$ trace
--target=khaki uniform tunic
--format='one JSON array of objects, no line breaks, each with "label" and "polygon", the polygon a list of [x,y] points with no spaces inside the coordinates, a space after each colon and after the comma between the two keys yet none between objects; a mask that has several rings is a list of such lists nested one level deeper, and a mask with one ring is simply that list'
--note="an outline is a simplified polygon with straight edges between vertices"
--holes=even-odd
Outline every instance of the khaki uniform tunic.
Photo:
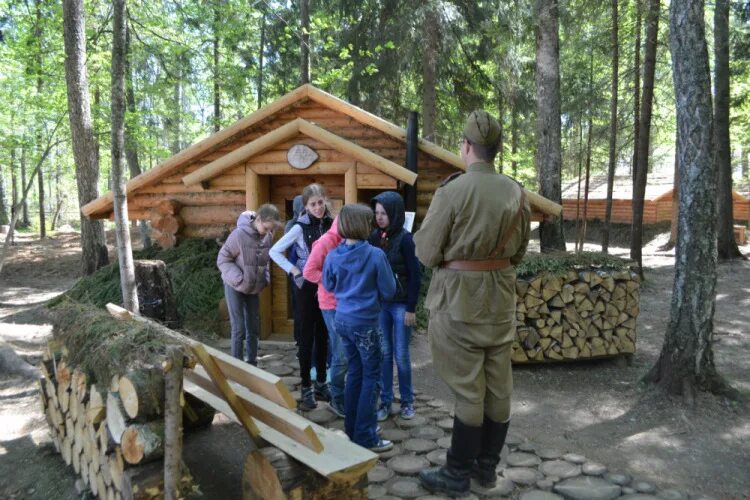
[{"label": "khaki uniform tunic", "polygon": [[[428,331],[435,369],[456,395],[456,416],[467,425],[481,425],[485,414],[494,421],[507,421],[510,415],[510,397],[512,390],[510,347],[515,336],[516,276],[514,267],[492,271],[465,271],[439,268],[440,262],[455,260],[487,260],[508,229],[521,201],[520,186],[510,178],[497,173],[492,163],[478,162],[468,166],[467,172],[437,190],[424,220],[414,236],[417,257],[424,265],[434,269],[425,305],[430,312]],[[520,219],[502,254],[495,258],[509,258],[512,264],[518,264],[525,253],[529,237],[530,205],[525,201]]]}]

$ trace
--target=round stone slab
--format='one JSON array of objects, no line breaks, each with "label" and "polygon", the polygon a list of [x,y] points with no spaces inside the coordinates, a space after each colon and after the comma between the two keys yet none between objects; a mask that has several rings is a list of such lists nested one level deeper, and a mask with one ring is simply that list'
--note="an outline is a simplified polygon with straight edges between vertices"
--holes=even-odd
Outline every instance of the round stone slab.
[{"label": "round stone slab", "polygon": [[677,490],[671,489],[662,490],[658,493],[658,497],[662,499],[669,500],[688,500],[689,496],[686,494]]},{"label": "round stone slab", "polygon": [[521,443],[517,446],[518,450],[524,452],[532,453],[535,451],[535,447],[533,443],[526,441],[522,443]]},{"label": "round stone slab", "polygon": [[450,448],[452,439],[451,436],[447,436],[441,438],[437,440],[437,445],[441,448],[447,449]]},{"label": "round stone slab", "polygon": [[413,438],[405,441],[403,444],[405,450],[410,451],[417,453],[426,453],[430,451],[434,450],[438,447],[435,441],[426,439]]},{"label": "round stone slab", "polygon": [[367,474],[369,482],[372,483],[382,483],[390,479],[394,476],[394,472],[392,470],[381,464],[376,464]]},{"label": "round stone slab", "polygon": [[506,461],[509,466],[516,467],[535,467],[541,463],[541,459],[537,456],[531,453],[521,452],[512,452],[507,456]]},{"label": "round stone slab", "polygon": [[565,500],[561,496],[547,491],[537,490],[532,490],[522,494],[519,498],[519,500]]},{"label": "round stone slab", "polygon": [[538,470],[524,467],[509,467],[504,469],[502,473],[505,478],[509,479],[515,483],[525,486],[529,486],[534,484],[539,480],[543,478],[542,474]]},{"label": "round stone slab", "polygon": [[301,377],[291,376],[284,376],[286,377],[282,377],[282,381],[288,386],[290,387],[294,387],[298,386],[301,382]]},{"label": "round stone slab", "polygon": [[443,430],[433,426],[425,426],[421,427],[412,428],[410,432],[411,437],[416,438],[436,440],[444,436]]},{"label": "round stone slab", "polygon": [[554,485],[559,480],[556,478],[546,478],[541,480],[536,483],[536,487],[541,490],[547,491],[551,491]]},{"label": "round stone slab", "polygon": [[505,444],[510,447],[516,447],[521,444],[524,440],[521,436],[510,431],[506,437]]},{"label": "round stone slab", "polygon": [[569,462],[576,464],[582,464],[586,462],[587,458],[581,455],[573,453],[570,453],[563,455],[562,459]]},{"label": "round stone slab", "polygon": [[554,492],[562,494],[567,500],[611,500],[620,496],[621,492],[620,486],[610,483],[602,478],[591,476],[581,476],[576,478],[567,479],[555,485]]},{"label": "round stone slab", "polygon": [[389,459],[398,455],[402,454],[403,450],[401,444],[394,444],[393,448],[391,450],[384,452],[378,454],[379,458],[382,459]]},{"label": "round stone slab", "polygon": [[422,488],[420,482],[415,478],[397,478],[387,484],[388,493],[395,496],[403,498],[415,498],[427,494],[426,490]]},{"label": "round stone slab", "polygon": [[446,458],[447,450],[439,448],[430,452],[425,455],[428,460],[434,465],[441,466],[446,463]]},{"label": "round stone slab", "polygon": [[294,371],[294,368],[288,365],[284,364],[280,364],[279,366],[270,366],[265,370],[268,372],[278,376],[285,376],[292,375]]},{"label": "round stone slab", "polygon": [[395,442],[400,442],[404,440],[409,438],[409,433],[405,430],[394,428],[384,430],[381,434],[383,439],[386,439]]},{"label": "round stone slab", "polygon": [[420,455],[416,456],[412,455],[399,455],[388,460],[387,466],[398,474],[407,475],[415,475],[420,471],[430,466],[429,462],[425,457]]},{"label": "round stone slab", "polygon": [[498,477],[495,486],[491,488],[485,488],[479,485],[479,483],[475,480],[471,480],[471,491],[483,497],[502,497],[509,496],[514,491],[515,487],[514,483],[509,479],[502,477]]},{"label": "round stone slab", "polygon": [[563,460],[555,460],[551,461],[543,462],[538,469],[546,476],[554,476],[563,479],[575,477],[581,475],[581,467],[579,466]]},{"label": "round stone slab", "polygon": [[608,471],[607,467],[601,464],[594,462],[587,462],[582,465],[581,469],[583,474],[587,475],[596,476],[601,476]]},{"label": "round stone slab", "polygon": [[451,418],[444,418],[440,420],[439,420],[436,425],[441,429],[446,430],[452,430],[453,426],[453,419]]},{"label": "round stone slab", "polygon": [[615,484],[622,486],[627,485],[631,479],[628,475],[620,473],[608,473],[603,477],[607,480]]},{"label": "round stone slab", "polygon": [[554,460],[558,459],[562,457],[564,453],[558,450],[553,449],[549,448],[543,448],[535,452],[541,459],[546,460]]},{"label": "round stone slab", "polygon": [[387,494],[387,490],[384,485],[376,484],[369,484],[368,487],[368,499],[375,499],[383,497]]},{"label": "round stone slab", "polygon": [[429,401],[427,401],[427,405],[434,408],[440,408],[445,406],[445,403],[442,401],[437,399],[433,399]]},{"label": "round stone slab", "polygon": [[424,402],[428,402],[435,398],[428,394],[419,394],[414,397],[418,401]]},{"label": "round stone slab", "polygon": [[629,500],[662,500],[662,497],[658,497],[653,495],[648,494],[634,493],[630,493],[632,494],[627,494],[618,498],[618,500],[626,499]]},{"label": "round stone slab", "polygon": [[315,423],[323,425],[336,419],[336,415],[319,403],[317,408],[311,411],[306,414],[306,418],[310,420]]},{"label": "round stone slab", "polygon": [[640,493],[653,493],[657,491],[655,485],[645,481],[637,481],[629,485],[633,488]]},{"label": "round stone slab", "polygon": [[416,415],[413,419],[407,420],[400,418],[396,419],[396,426],[403,428],[413,428],[427,425],[427,420],[424,416],[420,415]]}]

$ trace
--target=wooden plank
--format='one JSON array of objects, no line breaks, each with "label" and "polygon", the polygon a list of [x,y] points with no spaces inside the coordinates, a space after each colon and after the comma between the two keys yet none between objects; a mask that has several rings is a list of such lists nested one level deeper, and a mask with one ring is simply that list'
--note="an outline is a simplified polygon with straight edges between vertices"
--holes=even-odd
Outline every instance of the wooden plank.
[{"label": "wooden plank", "polygon": [[193,352],[205,369],[214,384],[237,417],[239,421],[248,432],[257,445],[260,445],[260,433],[258,428],[241,401],[230,386],[213,357],[209,355],[205,348],[202,344],[195,342],[191,347]]},{"label": "wooden plank", "polygon": [[253,210],[260,206],[259,199],[259,185],[258,174],[248,166],[246,166],[245,177],[245,195],[246,199],[245,206],[246,210]]},{"label": "wooden plank", "polygon": [[[321,441],[324,451],[320,455],[263,423],[258,420],[257,425],[260,431],[261,438],[285,452],[323,476],[337,482],[343,482],[359,476],[365,473],[377,463],[378,456],[374,453],[353,443],[339,435],[325,428],[313,423],[312,428]],[[239,423],[237,417],[226,402],[194,384],[186,383],[185,390],[208,404],[235,422]]]},{"label": "wooden plank", "polygon": [[290,166],[284,162],[260,163],[253,163],[249,164],[254,172],[261,175],[334,175],[342,175],[350,168],[355,165],[355,161],[340,161],[334,162],[318,161],[311,166],[305,169],[297,169]]},{"label": "wooden plank", "polygon": [[345,183],[344,194],[344,199],[346,204],[357,203],[358,199],[356,167],[352,167],[346,171],[345,176],[344,185]]},{"label": "wooden plank", "polygon": [[201,344],[212,357],[226,378],[239,384],[281,406],[292,410],[296,408],[296,402],[287,387],[279,377],[208,346]]},{"label": "wooden plank", "polygon": [[[238,384],[230,383],[231,387],[242,401],[249,415],[293,439],[317,453],[323,451],[324,447],[312,428],[309,421],[292,411],[269,401],[262,397],[255,394]],[[222,397],[213,385],[207,373],[200,367],[196,366],[194,370],[185,371],[185,380],[197,385],[218,397]]]},{"label": "wooden plank", "polygon": [[391,177],[384,174],[363,174],[357,173],[356,178],[356,184],[359,189],[397,189],[397,181]]}]

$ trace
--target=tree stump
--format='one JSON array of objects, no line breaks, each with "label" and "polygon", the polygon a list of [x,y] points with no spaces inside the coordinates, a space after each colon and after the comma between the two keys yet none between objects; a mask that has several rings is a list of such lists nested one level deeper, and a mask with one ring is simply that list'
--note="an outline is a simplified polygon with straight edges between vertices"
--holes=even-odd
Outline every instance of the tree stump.
[{"label": "tree stump", "polygon": [[282,500],[287,498],[322,499],[336,498],[359,499],[367,498],[367,474],[348,482],[334,482],[319,475],[277,448],[269,446],[264,448],[252,451],[248,456],[245,463],[242,482],[243,500]]},{"label": "tree stump", "polygon": [[160,321],[170,328],[179,327],[180,321],[170,279],[167,273],[165,262],[157,260],[136,260],[135,265],[135,274],[138,292],[139,308],[141,315]]}]

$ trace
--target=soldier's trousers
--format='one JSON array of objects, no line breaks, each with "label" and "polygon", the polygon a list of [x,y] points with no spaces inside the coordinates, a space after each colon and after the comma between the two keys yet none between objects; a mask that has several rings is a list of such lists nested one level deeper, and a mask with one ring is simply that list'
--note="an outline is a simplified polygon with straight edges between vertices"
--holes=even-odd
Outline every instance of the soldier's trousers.
[{"label": "soldier's trousers", "polygon": [[453,320],[448,313],[439,312],[430,314],[428,331],[434,366],[439,375],[452,390],[456,398],[455,415],[464,423],[471,426],[482,426],[484,415],[497,422],[506,422],[510,417],[510,404],[513,385],[510,354],[515,328],[512,321],[506,325],[488,324],[471,324]]}]

